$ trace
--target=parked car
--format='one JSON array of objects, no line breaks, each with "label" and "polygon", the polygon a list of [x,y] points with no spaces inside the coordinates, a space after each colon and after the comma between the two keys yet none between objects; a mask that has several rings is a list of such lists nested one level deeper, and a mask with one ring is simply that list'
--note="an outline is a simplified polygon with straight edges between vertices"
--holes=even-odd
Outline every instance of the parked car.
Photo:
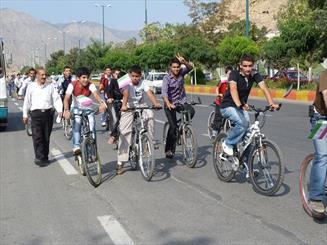
[{"label": "parked car", "polygon": [[[291,84],[291,83],[295,83],[296,84],[298,80],[298,71],[296,70],[284,70],[282,71],[278,71],[271,79],[275,81],[281,80],[285,80]],[[300,82],[301,84],[305,84],[308,83],[308,79],[301,71],[300,74]]]},{"label": "parked car", "polygon": [[91,80],[100,80],[101,79],[101,75],[103,74],[92,74],[91,76]]},{"label": "parked car", "polygon": [[146,83],[147,81],[149,85],[153,92],[154,93],[156,94],[160,94],[161,92],[162,84],[164,76],[168,73],[165,72],[150,72],[147,76],[145,80]]}]

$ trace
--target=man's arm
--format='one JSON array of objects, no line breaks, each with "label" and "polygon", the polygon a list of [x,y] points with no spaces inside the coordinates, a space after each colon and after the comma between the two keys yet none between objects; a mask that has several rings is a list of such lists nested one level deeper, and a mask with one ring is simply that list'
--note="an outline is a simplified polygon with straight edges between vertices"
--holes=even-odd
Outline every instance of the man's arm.
[{"label": "man's arm", "polygon": [[123,99],[122,106],[121,110],[124,111],[128,110],[127,109],[128,95],[129,97],[128,89],[126,89],[128,88],[124,89],[123,94]]},{"label": "man's arm", "polygon": [[270,93],[269,90],[265,84],[265,83],[266,82],[262,81],[259,83],[258,84],[260,88],[264,93],[266,99],[269,105],[274,109],[278,109],[279,107],[279,105],[275,104],[274,101],[273,101]]},{"label": "man's arm", "polygon": [[30,111],[31,105],[31,87],[30,85],[27,89],[25,99],[24,97],[23,112],[23,122],[26,123],[27,123],[27,119],[26,122],[25,121],[25,119],[29,118],[28,117],[28,112]]},{"label": "man's arm", "polygon": [[63,104],[60,96],[57,91],[55,87],[53,85],[52,98],[53,104],[56,110],[60,116],[62,116]]},{"label": "man's arm", "polygon": [[160,108],[161,106],[159,102],[158,102],[151,89],[150,88],[147,92],[146,91],[147,95],[152,103],[156,108]]},{"label": "man's arm", "polygon": [[170,102],[168,98],[168,81],[169,83],[168,79],[167,75],[166,75],[163,80],[162,87],[162,97],[167,108],[170,110],[174,108],[176,107],[171,103]]},{"label": "man's arm", "polygon": [[[229,83],[231,96],[236,106],[239,108],[242,106],[242,102],[240,100],[239,95],[237,89],[237,83],[234,81],[230,81]],[[246,109],[248,108],[243,108]]]}]

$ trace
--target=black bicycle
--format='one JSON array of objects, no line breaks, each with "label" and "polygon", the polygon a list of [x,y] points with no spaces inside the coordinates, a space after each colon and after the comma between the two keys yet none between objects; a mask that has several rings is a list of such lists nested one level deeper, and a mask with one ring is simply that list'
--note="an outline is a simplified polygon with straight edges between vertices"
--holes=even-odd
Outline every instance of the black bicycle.
[{"label": "black bicycle", "polygon": [[[226,182],[232,181],[237,171],[245,171],[250,178],[256,192],[265,195],[272,195],[276,193],[282,184],[284,176],[285,165],[281,151],[276,143],[266,138],[264,134],[261,131],[265,120],[264,119],[267,111],[271,109],[269,106],[263,109],[250,106],[251,110],[255,111],[255,121],[249,128],[244,138],[237,146],[233,156],[229,156],[224,153],[222,147],[223,142],[227,136],[226,133],[221,133],[217,136],[213,146],[213,160],[214,168],[219,179]],[[259,123],[259,116],[263,114],[263,122]],[[247,160],[245,152],[249,152]]]},{"label": "black bicycle", "polygon": [[[215,109],[209,114],[209,116],[207,122],[208,132],[208,136],[210,140],[210,141],[214,142],[215,138],[214,134],[213,133],[213,126],[215,115]],[[222,120],[222,125],[219,131],[219,132],[223,132],[227,133],[227,132],[231,127],[232,126],[230,121],[228,119],[224,118]],[[211,103],[213,104],[209,105],[215,108],[215,105],[216,107],[215,103]]]},{"label": "black bicycle", "polygon": [[146,181],[150,181],[153,175],[155,164],[154,148],[153,145],[152,140],[145,126],[143,116],[143,111],[147,109],[155,110],[159,110],[162,108],[157,108],[152,106],[150,107],[137,106],[135,107],[128,108],[128,111],[134,111],[134,118],[132,128],[132,137],[129,154],[129,159],[131,166],[132,170],[136,170],[139,168],[141,171],[142,176]]},{"label": "black bicycle", "polygon": [[[177,128],[178,128],[177,132],[176,144],[182,146],[183,160],[187,167],[193,168],[197,162],[197,154],[198,148],[196,136],[192,126],[192,122],[190,112],[181,104],[176,104],[176,111],[180,113],[180,118],[177,122]],[[163,147],[165,150],[166,141],[169,129],[169,122],[165,122],[163,129]],[[192,105],[202,104],[200,99],[198,96],[198,102],[191,101],[189,104]]]},{"label": "black bicycle", "polygon": [[102,170],[101,163],[98,152],[97,147],[96,136],[96,132],[92,132],[90,126],[88,116],[96,111],[87,109],[79,109],[73,112],[81,117],[81,155],[76,155],[75,160],[78,164],[80,172],[84,177],[86,175],[90,184],[96,187],[100,185],[102,180]]}]

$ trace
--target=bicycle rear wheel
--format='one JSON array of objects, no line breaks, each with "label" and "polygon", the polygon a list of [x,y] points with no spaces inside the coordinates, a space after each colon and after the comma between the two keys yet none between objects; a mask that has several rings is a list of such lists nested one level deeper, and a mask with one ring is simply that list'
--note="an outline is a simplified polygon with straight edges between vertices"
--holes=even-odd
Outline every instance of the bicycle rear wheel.
[{"label": "bicycle rear wheel", "polygon": [[71,119],[64,119],[64,134],[67,140],[70,140],[71,139],[73,134],[72,129],[72,124]]},{"label": "bicycle rear wheel", "polygon": [[208,119],[207,123],[208,131],[208,135],[210,140],[212,140],[213,134],[213,130],[212,126],[214,119],[215,115],[215,111],[212,111],[209,116]]},{"label": "bicycle rear wheel", "polygon": [[140,155],[138,161],[139,159],[139,166],[143,177],[146,181],[150,181],[153,175],[153,172],[155,164],[154,152],[153,145],[151,141],[148,133],[143,133],[145,134],[141,134],[140,139],[140,148],[139,146],[140,152],[139,150]]},{"label": "bicycle rear wheel", "polygon": [[223,121],[223,128],[222,126],[223,132],[227,133],[228,131],[232,126],[230,120],[229,120],[225,118]]},{"label": "bicycle rear wheel", "polygon": [[89,183],[95,187],[96,187],[100,185],[102,180],[102,175],[101,164],[99,156],[97,151],[96,142],[93,138],[88,137],[83,140],[82,145],[82,154],[85,166],[86,173]]},{"label": "bicycle rear wheel", "polygon": [[282,184],[284,176],[284,164],[282,154],[277,144],[272,141],[267,139],[262,139],[262,148],[254,147],[249,155],[249,159],[250,164],[249,169],[250,177],[255,191],[263,195],[269,196],[275,194],[279,189]]},{"label": "bicycle rear wheel", "polygon": [[25,126],[26,132],[28,136],[32,136],[32,128],[31,123],[32,125],[31,121],[31,117],[29,115],[27,123]]},{"label": "bicycle rear wheel", "polygon": [[[311,155],[306,156],[302,163],[301,164],[300,174],[299,183],[299,187],[300,195],[303,207],[306,213],[310,216],[318,219],[322,219],[325,218],[326,214],[321,214],[316,212],[310,207],[309,202],[309,191],[310,177],[312,165],[314,157],[314,154],[309,154]],[[325,191],[327,191],[326,188]]]},{"label": "bicycle rear wheel", "polygon": [[79,171],[82,176],[86,176],[85,164],[84,163],[83,159],[81,155],[76,155],[75,157],[75,161],[77,162],[79,169]]},{"label": "bicycle rear wheel", "polygon": [[232,163],[227,160],[223,160],[220,155],[223,154],[222,143],[225,139],[227,137],[226,133],[220,133],[216,138],[216,139],[213,145],[213,162],[214,168],[218,178],[223,181],[227,182],[231,181],[234,177],[236,172],[234,171],[232,167]]},{"label": "bicycle rear wheel", "polygon": [[195,134],[193,128],[192,129],[191,125],[186,125],[183,130],[183,136],[182,134],[183,140],[182,146],[183,148],[183,158],[185,163],[189,168],[193,168],[196,164],[197,160],[197,142]]}]

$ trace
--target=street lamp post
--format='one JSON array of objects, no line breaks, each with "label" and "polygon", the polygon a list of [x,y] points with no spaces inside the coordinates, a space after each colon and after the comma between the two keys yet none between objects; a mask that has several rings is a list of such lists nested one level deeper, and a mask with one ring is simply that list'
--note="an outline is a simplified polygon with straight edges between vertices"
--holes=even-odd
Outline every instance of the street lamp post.
[{"label": "street lamp post", "polygon": [[63,47],[64,54],[66,54],[66,34],[70,32],[68,31],[59,31],[59,33],[62,33]]},{"label": "street lamp post", "polygon": [[246,0],[246,28],[245,33],[246,37],[249,37],[249,0]]},{"label": "street lamp post", "polygon": [[97,7],[101,7],[102,9],[102,44],[104,47],[105,43],[105,32],[104,17],[104,8],[107,7],[111,7],[111,4],[104,5],[102,4],[93,4]]},{"label": "street lamp post", "polygon": [[80,25],[86,23],[86,21],[85,20],[81,20],[79,21],[73,20],[74,23],[77,23],[78,27],[78,46],[79,50],[81,47],[81,43],[80,30]]},{"label": "street lamp post", "polygon": [[145,25],[146,27],[148,25],[148,21],[147,8],[147,0],[145,0],[145,23],[144,21]]}]

